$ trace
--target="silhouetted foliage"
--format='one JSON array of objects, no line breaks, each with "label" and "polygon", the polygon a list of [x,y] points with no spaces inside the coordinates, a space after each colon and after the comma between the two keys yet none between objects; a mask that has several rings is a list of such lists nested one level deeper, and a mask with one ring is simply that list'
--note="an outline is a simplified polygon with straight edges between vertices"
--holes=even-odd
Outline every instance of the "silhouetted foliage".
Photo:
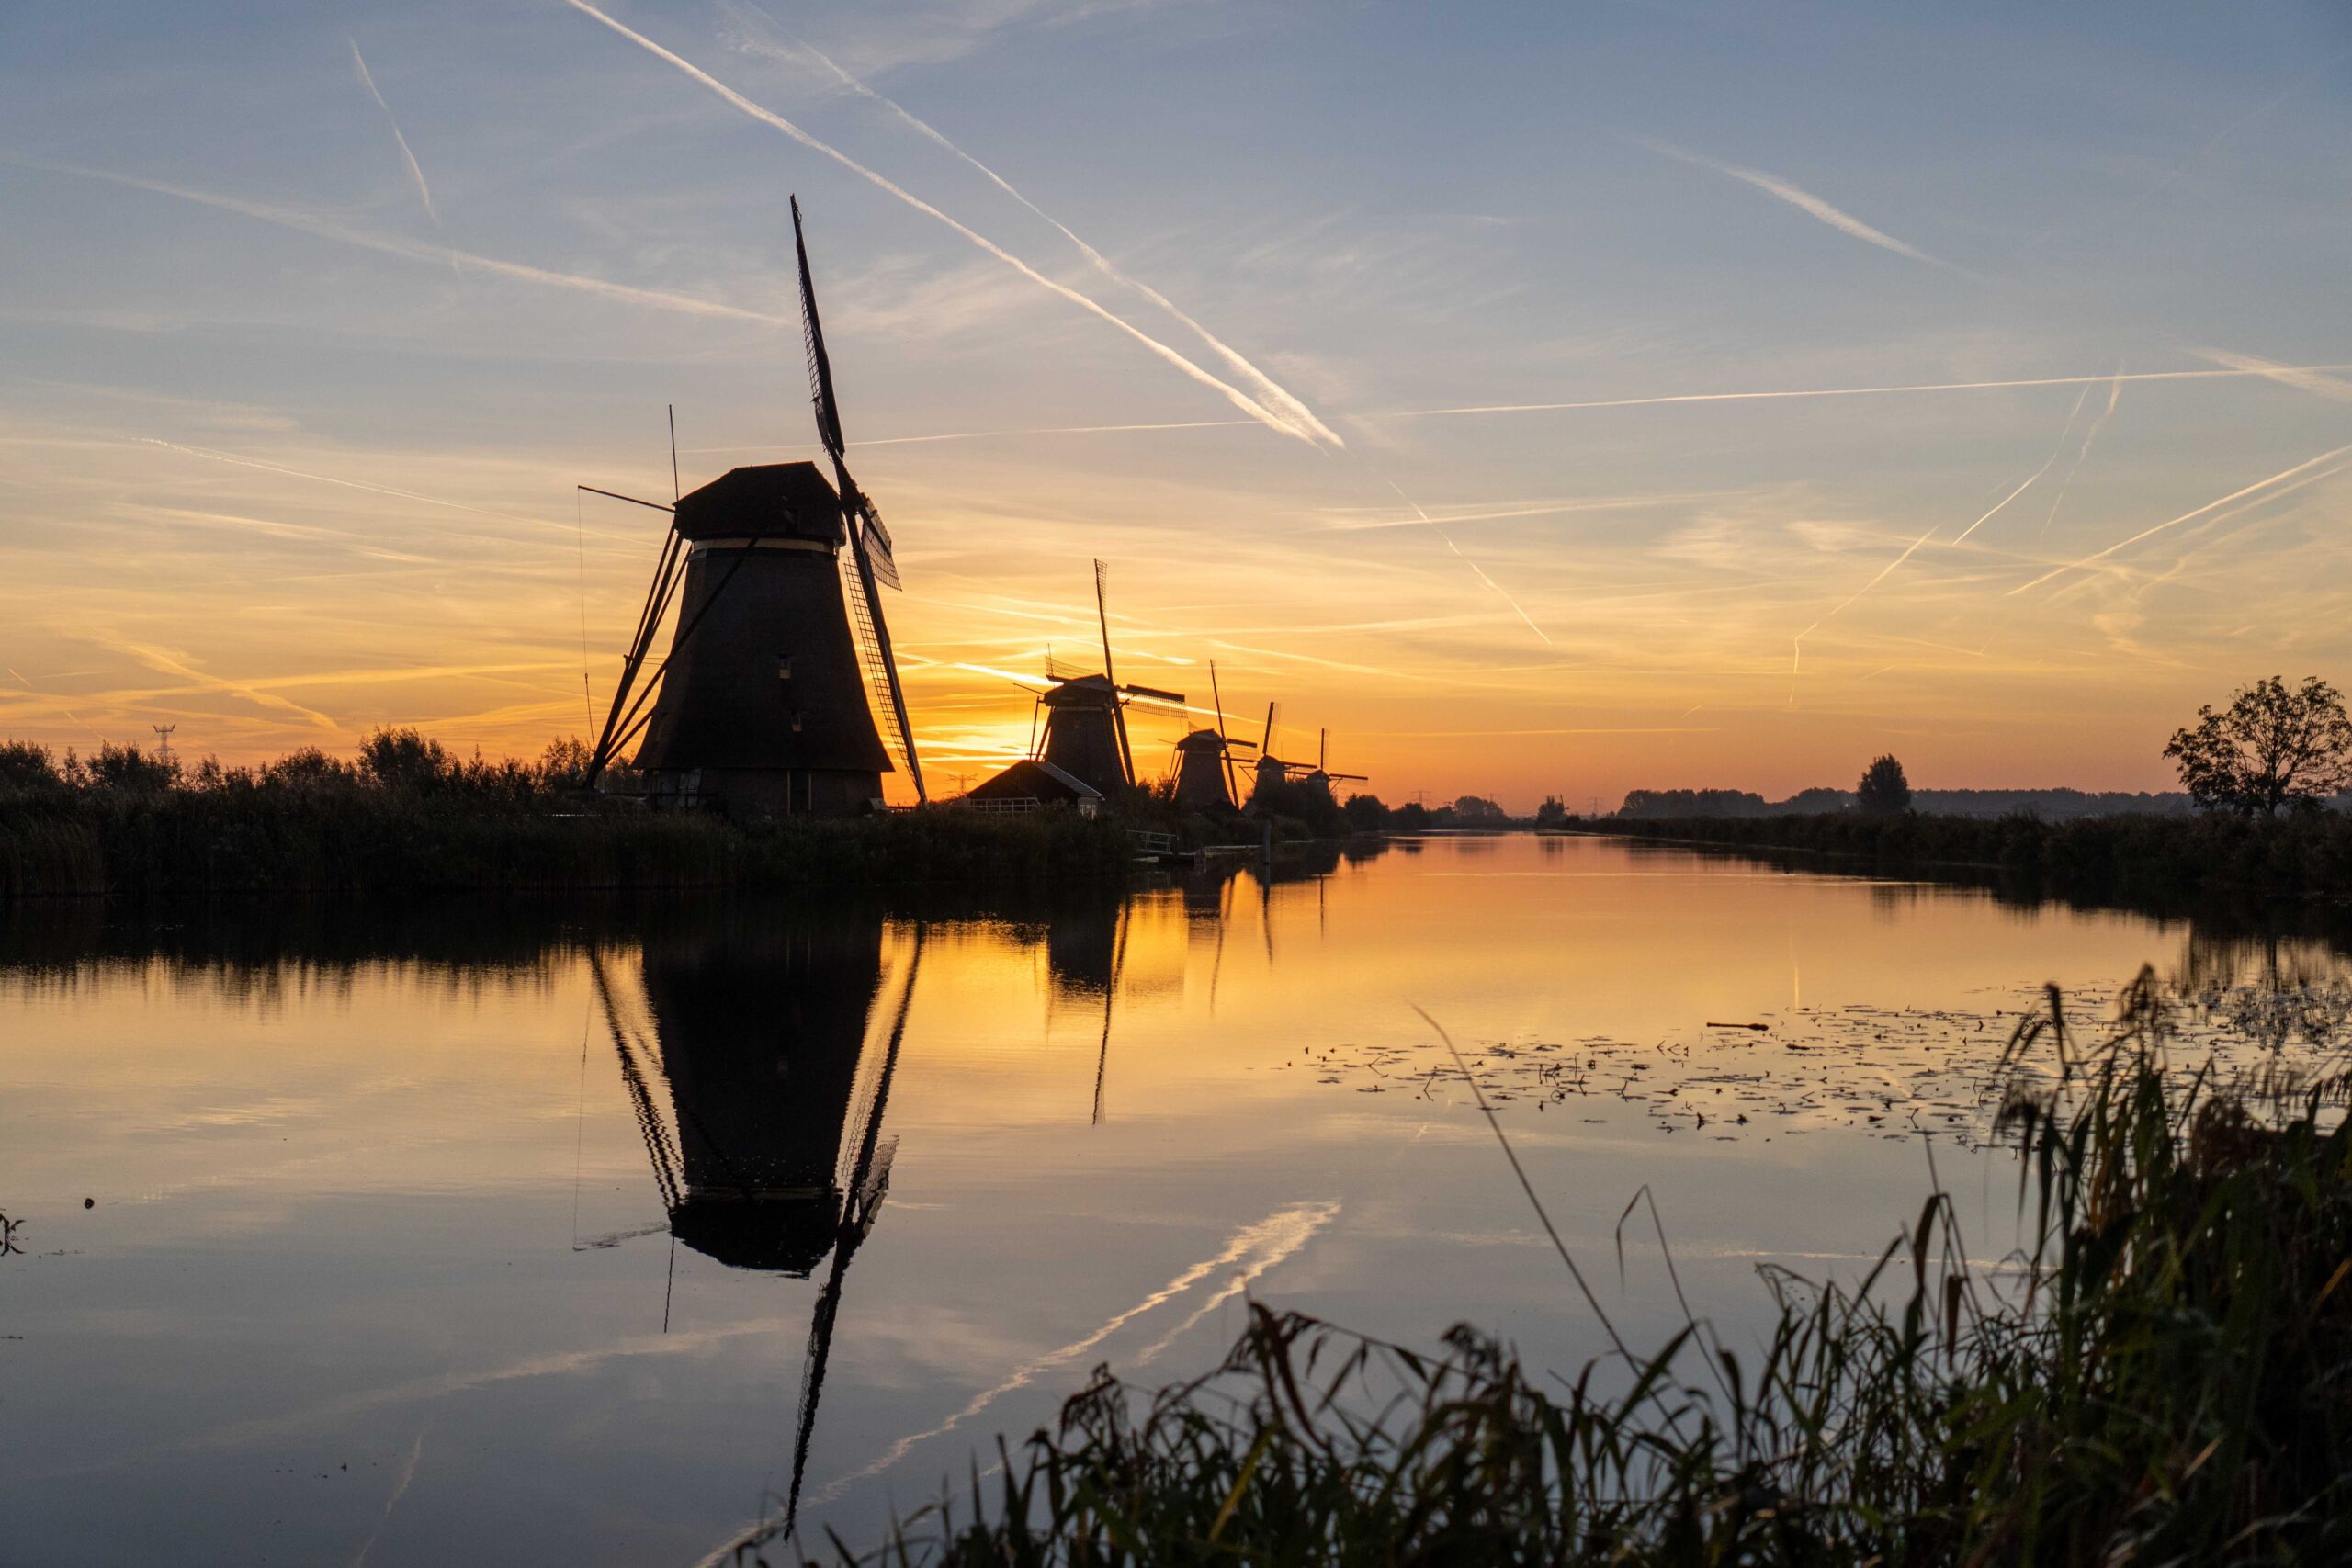
[{"label": "silhouetted foliage", "polygon": [[1359,794],[1351,796],[1341,807],[1342,815],[1352,832],[1378,832],[1391,826],[1393,813],[1375,795]]},{"label": "silhouetted foliage", "polygon": [[1394,828],[1406,831],[1421,831],[1432,826],[1432,815],[1427,807],[1419,802],[1408,802],[1395,808],[1392,820]]},{"label": "silhouetted foliage", "polygon": [[33,742],[0,741],[0,793],[42,794],[62,790],[65,786],[50,749]]},{"label": "silhouetted foliage", "polygon": [[1500,826],[1510,821],[1508,814],[1498,803],[1487,798],[1466,795],[1457,798],[1453,804],[1452,810],[1454,823],[1464,826]]},{"label": "silhouetted foliage", "polygon": [[2336,689],[2314,676],[2291,691],[2274,674],[2236,694],[2226,711],[2201,706],[2198,724],[2177,731],[2162,754],[2177,761],[2183,785],[2200,807],[2273,816],[2284,807],[2315,804],[2352,785],[2352,721]]},{"label": "silhouetted foliage", "polygon": [[1554,827],[1564,823],[1570,815],[1565,803],[1556,796],[1547,795],[1539,807],[1534,818],[1535,825],[1539,828]]},{"label": "silhouetted foliage", "polygon": [[1857,808],[1864,812],[1880,815],[1902,813],[1911,808],[1912,794],[1900,761],[1890,753],[1874,759],[1862,774],[1855,791]]},{"label": "silhouetted foliage", "polygon": [[205,760],[193,766],[108,744],[86,762],[71,754],[44,778],[40,748],[0,743],[0,897],[209,892],[502,890],[1011,880],[1122,874],[1133,860],[1121,821],[1083,822],[1069,811],[1008,818],[943,809],[844,821],[728,822],[698,813],[653,813],[632,802],[579,791],[583,753],[576,739],[553,743],[539,763],[450,757],[444,747],[409,729],[371,735],[355,764],[311,748],[248,770]]}]

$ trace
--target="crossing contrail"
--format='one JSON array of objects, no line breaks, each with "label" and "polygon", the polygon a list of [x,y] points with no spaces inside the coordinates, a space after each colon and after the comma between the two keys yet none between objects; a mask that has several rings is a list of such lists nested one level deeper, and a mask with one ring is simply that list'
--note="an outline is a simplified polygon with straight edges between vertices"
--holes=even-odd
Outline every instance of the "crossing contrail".
[{"label": "crossing contrail", "polygon": [[[1803,639],[1829,620],[1835,618],[1888,578],[1923,547],[1938,530],[1932,525],[1889,562],[1872,579],[1792,638],[1792,660],[1788,705],[1792,706],[1801,663]],[[2043,464],[1956,536],[1951,543],[1957,547],[1981,525],[2002,511],[2048,471],[2062,451],[2089,391],[2086,386],[2075,402],[2058,443]]]},{"label": "crossing contrail", "polygon": [[634,287],[495,258],[437,244],[368,232],[312,214],[111,171],[31,160],[5,160],[28,167],[101,181],[232,212],[330,241],[412,260],[465,266],[522,281],[589,294],[600,298],[710,318],[742,321],[798,332],[797,318],[769,314],[694,297]]},{"label": "crossing contrail", "polygon": [[1057,220],[1048,214],[998,173],[913,113],[851,73],[812,45],[795,39],[795,45],[821,63],[847,87],[888,110],[906,125],[973,168],[1009,197],[1062,234],[1104,276],[1133,289],[1195,333],[1237,375],[1250,385],[1259,399],[1332,446],[1344,446],[1344,441],[1299,400],[1158,289],[1127,273]]},{"label": "crossing contrail", "polygon": [[2028,582],[2007,592],[2013,597],[2071,571],[2083,570],[2151,536],[2208,514],[2243,498],[2308,474],[2290,490],[2326,478],[2327,473],[2309,473],[2322,465],[2352,453],[2352,444],[2347,444],[2257,481],[2183,514],[2155,525],[2090,555],[2054,569]]},{"label": "crossing contrail", "polygon": [[2067,492],[2103,426],[2112,416],[2118,405],[2123,371],[2120,360],[2115,376],[2111,378],[2109,395],[2106,407],[2090,426],[2075,460],[2054,495],[2044,522],[2036,537],[2037,546],[2042,543]]},{"label": "crossing contrail", "polygon": [[1166,344],[1138,329],[1086,295],[1050,277],[957,220],[779,115],[758,105],[687,60],[622,24],[583,0],[566,0],[567,4],[673,66],[745,114],[835,162],[913,209],[933,218],[978,248],[1041,287],[1090,312],[1129,336],[1184,375],[1221,393],[1237,407],[1257,418],[1269,428],[1313,446],[1321,444],[1311,429],[1268,409],[1254,399],[1209,372]]},{"label": "crossing contrail", "polygon": [[1681,394],[1587,400],[1476,405],[1393,411],[1381,418],[1414,418],[1544,412],[1566,412],[1683,404],[1904,395],[2096,384],[2244,378],[2256,377],[2277,379],[2283,373],[2306,374],[2352,370],[2352,364],[2339,363],[2310,366],[2246,367],[2020,378],[1949,383],[1896,384],[1855,388],[1781,389]]},{"label": "crossing contrail", "polygon": [[1438,536],[1454,556],[1461,560],[1486,586],[1501,598],[1547,647],[1554,646],[1553,641],[1532,619],[1516,599],[1493,580],[1477,563],[1463,552],[1446,531],[1393,481],[1383,479],[1417,515],[1419,521]]},{"label": "crossing contrail", "polygon": [[397,121],[373,79],[354,37],[349,41],[358,78],[383,112],[428,215],[437,226],[439,220],[425,177]]},{"label": "crossing contrail", "polygon": [[1963,541],[1985,522],[2004,509],[2021,493],[2048,472],[2062,453],[2088,394],[2089,387],[2085,387],[2076,400],[2062,431],[2058,443],[2043,464],[1993,507],[1973,522],[1952,541],[1955,546]]},{"label": "crossing contrail", "polygon": [[1640,137],[1639,144],[1661,155],[1742,181],[1801,209],[1825,224],[1873,245],[1935,266],[1949,268],[1951,265],[1915,248],[1792,184],[1770,174],[1702,156],[1664,142]]}]

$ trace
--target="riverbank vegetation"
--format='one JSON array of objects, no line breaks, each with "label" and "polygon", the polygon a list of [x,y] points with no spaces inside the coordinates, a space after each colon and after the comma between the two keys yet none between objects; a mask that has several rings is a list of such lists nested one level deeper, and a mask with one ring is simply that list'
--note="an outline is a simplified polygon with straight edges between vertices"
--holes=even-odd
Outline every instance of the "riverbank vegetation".
[{"label": "riverbank vegetation", "polygon": [[1644,840],[1708,844],[1749,852],[1801,850],[1842,857],[1848,869],[1903,874],[1958,870],[2000,873],[2030,891],[2089,902],[2177,908],[2259,899],[2342,899],[2352,895],[2352,813],[2314,809],[2278,818],[2212,812],[2191,817],[2118,816],[2049,822],[2024,814],[1992,819],[1899,813],[1844,813],[1790,817],[1664,818],[1592,823],[1589,830]]},{"label": "riverbank vegetation", "polygon": [[[861,1554],[836,1540],[797,1545],[830,1561],[958,1565],[1204,1563],[1911,1564],[2328,1562],[2352,1551],[2352,1131],[2341,1056],[2229,1085],[2166,1066],[2166,1005],[2146,975],[2126,994],[2113,1037],[2086,1052],[2052,1015],[2018,1032],[1999,1123],[2020,1158],[2025,1249],[1995,1266],[1974,1262],[1949,1199],[1932,1193],[1861,1281],[1843,1286],[1768,1272],[1777,1322],[1756,1345],[1727,1344],[1698,1319],[1638,1349],[1603,1317],[1617,1354],[1561,1381],[1524,1366],[1507,1345],[1464,1326],[1429,1355],[1261,1307],[1221,1369],[1194,1383],[1143,1392],[1102,1374],[962,1499],[914,1513],[880,1551]],[[1565,1247],[1564,1310],[1601,1310]]]},{"label": "riverbank vegetation", "polygon": [[581,790],[584,754],[575,742],[558,742],[537,763],[458,758],[411,730],[374,735],[352,761],[308,750],[256,768],[225,768],[109,746],[86,760],[15,742],[0,745],[0,897],[103,894],[144,898],[198,894],[382,893],[906,884],[1113,875],[1132,863],[1132,844],[1118,824],[1056,811],[1012,818],[940,808],[846,820],[733,823],[706,814],[658,813]]}]

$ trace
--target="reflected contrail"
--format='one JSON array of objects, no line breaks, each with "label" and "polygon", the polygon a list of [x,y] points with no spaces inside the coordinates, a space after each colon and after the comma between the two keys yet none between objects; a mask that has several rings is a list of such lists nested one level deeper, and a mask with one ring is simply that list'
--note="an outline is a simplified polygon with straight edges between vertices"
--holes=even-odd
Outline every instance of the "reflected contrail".
[{"label": "reflected contrail", "polygon": [[[2318,467],[2352,452],[2352,444],[2347,444],[2257,481],[2183,514],[2158,524],[2080,559],[2058,567],[2005,594],[2013,597],[2073,570],[2083,570],[2151,536],[2205,515],[2243,498],[2305,474]],[[2297,489],[2327,477],[2328,473],[2314,473],[2289,489]]]},{"label": "reflected contrail", "polygon": [[796,39],[796,45],[822,63],[848,87],[888,109],[910,127],[973,168],[1015,201],[1060,232],[1103,275],[1136,291],[1196,333],[1232,370],[1251,385],[1260,398],[1321,439],[1340,447],[1346,444],[1305,404],[1159,290],[1124,271],[1064,224],[1043,210],[999,174],[899,104],[866,85],[811,45]]},{"label": "reflected contrail", "polygon": [[[839,1496],[849,1485],[888,1469],[921,1442],[950,1431],[1005,1394],[1023,1387],[1044,1372],[1069,1362],[1094,1348],[1127,1324],[1190,1289],[1225,1266],[1250,1259],[1249,1279],[1294,1255],[1340,1212],[1339,1201],[1322,1201],[1290,1205],[1238,1230],[1217,1255],[1192,1265],[1085,1337],[1022,1364],[1004,1381],[977,1395],[961,1409],[931,1428],[900,1438],[870,1464],[833,1481],[807,1499],[810,1507]],[[695,1568],[716,1568],[741,1547],[766,1539],[771,1525],[764,1520],[723,1543],[699,1561]]]},{"label": "reflected contrail", "polygon": [[910,207],[928,215],[1034,282],[1122,331],[1182,373],[1215,389],[1271,429],[1315,446],[1318,440],[1309,430],[1272,412],[1247,394],[1216,378],[1173,348],[1132,325],[1089,297],[1048,276],[948,214],[774,112],[763,107],[681,56],[627,27],[584,0],[564,0],[569,5],[675,67],[743,113],[837,163]]},{"label": "reflected contrail", "polygon": [[684,295],[620,284],[491,257],[442,245],[371,233],[304,212],[127,175],[77,165],[22,159],[10,161],[22,166],[107,182],[236,213],[320,238],[407,259],[468,266],[517,280],[569,289],[611,299],[710,318],[745,321],[797,332],[801,324],[797,318],[778,316]]},{"label": "reflected contrail", "polygon": [[1397,411],[1378,417],[1408,418],[1544,412],[1563,412],[1698,403],[1818,399],[1936,393],[2092,384],[2245,378],[2251,377],[2277,378],[2281,371],[2306,373],[2352,370],[2352,362],[2310,366],[2212,369],[2006,379],[1947,383],[1897,384],[1856,388],[1780,389],[1669,395],[1590,400],[1475,405]]},{"label": "reflected contrail", "polygon": [[354,37],[347,39],[359,79],[383,112],[427,214],[437,226],[440,221],[424,176],[396,119],[374,81]]}]

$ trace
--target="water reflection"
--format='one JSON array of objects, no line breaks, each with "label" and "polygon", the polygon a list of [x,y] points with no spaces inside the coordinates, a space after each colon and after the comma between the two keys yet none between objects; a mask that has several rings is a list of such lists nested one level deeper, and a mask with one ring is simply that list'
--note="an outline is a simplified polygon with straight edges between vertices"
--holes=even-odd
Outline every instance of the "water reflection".
[{"label": "water reflection", "polygon": [[827,1275],[813,1307],[796,1422],[786,1527],[796,1517],[849,1266],[882,1211],[897,1143],[882,1134],[921,961],[922,928],[886,959],[884,924],[877,915],[853,915],[825,921],[741,922],[648,939],[641,951],[641,1008],[628,1004],[601,952],[591,955],[594,987],[675,1241],[729,1268],[810,1279],[821,1265]]},{"label": "water reflection", "polygon": [[[1626,1199],[1655,1192],[1694,1305],[1736,1325],[1759,1259],[1871,1258],[1917,1206],[1921,1122],[1957,1191],[1987,1193],[1980,1229],[1996,1250],[2014,1185],[1953,1168],[1975,1060],[1997,1054],[2012,994],[2054,977],[2086,998],[2151,958],[2188,990],[2268,991],[2259,1038],[2308,1032],[2349,966],[2307,926],[2161,923],[1917,886],[1900,889],[1644,846],[1524,837],[1320,847],[1265,870],[1251,857],[1135,888],[847,900],[816,921],[774,899],[146,911],[85,905],[0,914],[0,1204],[25,1255],[0,1258],[0,1510],[61,1564],[133,1561],[167,1527],[195,1563],[250,1561],[256,1533],[299,1518],[269,1551],[282,1561],[695,1561],[772,1492],[775,1514],[871,1541],[891,1511],[1044,1421],[1099,1361],[1149,1382],[1201,1371],[1231,1335],[1245,1291],[1415,1344],[1473,1316],[1566,1370],[1598,1347],[1416,1005],[1456,1033],[1578,1256],[1606,1259]],[[1679,1323],[1671,1280],[1628,1249],[1624,1321]]]}]

